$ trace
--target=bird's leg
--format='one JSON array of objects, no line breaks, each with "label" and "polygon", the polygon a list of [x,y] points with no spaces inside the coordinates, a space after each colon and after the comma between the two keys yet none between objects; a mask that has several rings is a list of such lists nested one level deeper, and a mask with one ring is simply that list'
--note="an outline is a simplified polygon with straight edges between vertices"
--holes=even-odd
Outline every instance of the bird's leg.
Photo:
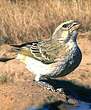
[{"label": "bird's leg", "polygon": [[43,77],[42,76],[38,76],[38,74],[35,78],[35,80],[39,86],[41,86],[49,90],[54,91],[55,91],[54,87],[48,83],[43,81]]},{"label": "bird's leg", "polygon": [[[39,75],[38,74],[35,78],[35,82],[40,86],[46,88],[48,90],[49,90],[63,94],[64,94],[64,92],[63,88],[58,88],[56,89],[51,85],[49,83],[44,81],[44,77]],[[48,76],[48,79],[46,76],[47,80],[51,81],[49,80],[51,80]]]}]

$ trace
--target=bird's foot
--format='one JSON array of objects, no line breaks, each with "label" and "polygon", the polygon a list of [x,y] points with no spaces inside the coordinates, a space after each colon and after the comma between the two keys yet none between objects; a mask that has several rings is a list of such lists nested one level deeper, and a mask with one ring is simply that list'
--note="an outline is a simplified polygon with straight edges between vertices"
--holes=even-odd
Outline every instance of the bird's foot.
[{"label": "bird's foot", "polygon": [[36,81],[37,84],[42,87],[46,88],[46,89],[51,91],[55,91],[54,87],[46,82],[40,81]]},{"label": "bird's foot", "polygon": [[61,93],[62,94],[64,94],[64,92],[63,88],[58,88],[54,91]]},{"label": "bird's foot", "polygon": [[46,82],[40,81],[34,81],[40,86],[45,88],[43,89],[47,88],[46,89],[53,92],[57,92],[63,94],[64,92],[63,88],[59,88],[55,89],[53,86]]}]

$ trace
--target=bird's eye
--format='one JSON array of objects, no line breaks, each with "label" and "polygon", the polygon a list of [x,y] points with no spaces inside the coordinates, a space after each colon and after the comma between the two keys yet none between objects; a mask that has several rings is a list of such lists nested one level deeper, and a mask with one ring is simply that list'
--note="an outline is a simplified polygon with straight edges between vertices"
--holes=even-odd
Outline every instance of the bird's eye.
[{"label": "bird's eye", "polygon": [[63,26],[64,28],[68,28],[66,27],[69,25],[65,24]]}]

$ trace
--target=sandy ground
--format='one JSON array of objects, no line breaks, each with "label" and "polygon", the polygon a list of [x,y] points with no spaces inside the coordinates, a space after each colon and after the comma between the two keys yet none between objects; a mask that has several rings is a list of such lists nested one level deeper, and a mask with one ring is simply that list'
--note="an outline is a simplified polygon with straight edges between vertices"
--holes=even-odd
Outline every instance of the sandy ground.
[{"label": "sandy ground", "polygon": [[[15,59],[12,60],[7,62],[0,62],[0,110],[24,110],[28,107],[34,105],[38,105],[45,102],[53,102],[58,100],[62,100],[65,101],[66,95],[64,94],[60,94],[56,92],[49,91],[39,86],[35,83],[33,81],[34,76],[33,76],[31,72],[30,72],[26,69],[24,64],[20,62]],[[87,34],[79,35],[79,39],[78,42],[80,47],[82,51],[83,57],[82,61],[80,65],[75,71],[68,75],[62,78],[60,78],[60,80],[63,79],[69,81],[73,81],[78,84],[80,84],[87,87],[91,87],[91,53],[91,49],[90,44],[91,46],[91,40],[88,39],[88,34],[86,33]],[[15,54],[9,51],[11,47],[7,45],[2,45],[0,48],[0,55],[9,56],[15,56]]]}]

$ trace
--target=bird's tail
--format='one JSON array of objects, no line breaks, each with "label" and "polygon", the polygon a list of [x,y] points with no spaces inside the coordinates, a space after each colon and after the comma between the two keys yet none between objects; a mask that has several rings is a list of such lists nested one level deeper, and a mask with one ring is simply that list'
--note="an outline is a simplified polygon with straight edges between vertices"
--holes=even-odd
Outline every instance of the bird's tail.
[{"label": "bird's tail", "polygon": [[15,59],[15,57],[9,58],[4,56],[0,56],[0,62],[6,62],[10,60]]},{"label": "bird's tail", "polygon": [[28,43],[16,44],[10,44],[11,47],[12,45],[12,49],[11,50],[15,52],[18,52],[22,47],[26,47],[27,45],[31,45],[32,42],[26,42]]},{"label": "bird's tail", "polygon": [[15,44],[10,44],[11,47],[12,45],[11,51],[13,52],[17,52],[22,48],[22,44],[17,44],[19,45]]},{"label": "bird's tail", "polygon": [[32,45],[32,43],[36,43],[37,41],[33,42],[27,42],[20,44],[11,44],[9,45],[17,48],[21,48],[24,47],[28,45]]}]

